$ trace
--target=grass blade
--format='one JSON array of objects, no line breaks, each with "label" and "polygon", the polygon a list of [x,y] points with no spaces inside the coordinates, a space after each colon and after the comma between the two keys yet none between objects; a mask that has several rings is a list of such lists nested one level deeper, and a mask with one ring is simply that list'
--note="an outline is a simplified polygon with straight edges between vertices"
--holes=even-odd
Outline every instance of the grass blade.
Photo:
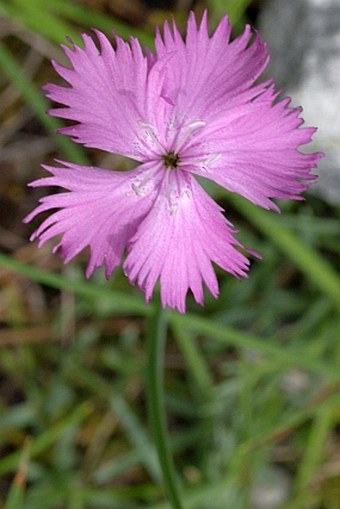
[{"label": "grass blade", "polygon": [[84,280],[78,281],[65,277],[59,274],[52,273],[24,263],[16,260],[0,252],[0,265],[25,277],[58,289],[71,292],[84,297],[96,300],[106,300],[110,302],[110,311],[112,312],[142,315],[147,315],[152,311],[152,306],[146,306],[142,300],[125,294],[125,293],[112,290],[107,286],[102,286],[91,283]]},{"label": "grass blade", "polygon": [[[33,459],[49,448],[68,427],[78,425],[87,417],[91,409],[87,401],[77,407],[74,411],[64,419],[48,429],[38,437],[32,441],[30,452],[30,458]],[[21,455],[20,451],[9,454],[9,455],[0,460],[0,477],[16,469],[17,465],[20,460]]]},{"label": "grass blade", "polygon": [[[53,132],[62,125],[58,120],[47,115],[46,111],[49,107],[49,103],[37,89],[33,83],[27,78],[20,65],[4,44],[0,40],[0,66],[7,77],[21,93],[25,101],[32,109],[43,126],[49,131]],[[82,149],[77,145],[64,136],[57,135],[53,135],[58,146],[64,154],[75,162],[82,164],[86,164],[87,160],[84,155]]]},{"label": "grass blade", "polygon": [[29,459],[31,443],[31,439],[30,438],[25,441],[19,465],[18,470],[15,476],[11,487],[5,504],[4,509],[22,509],[24,506],[24,497],[27,474]]},{"label": "grass blade", "polygon": [[230,195],[229,197],[237,209],[253,223],[257,227],[292,260],[295,265],[307,276],[309,280],[331,299],[336,309],[340,312],[340,277],[327,261],[314,249],[305,243],[295,234],[281,223],[279,219],[271,212],[267,212],[236,196]]}]

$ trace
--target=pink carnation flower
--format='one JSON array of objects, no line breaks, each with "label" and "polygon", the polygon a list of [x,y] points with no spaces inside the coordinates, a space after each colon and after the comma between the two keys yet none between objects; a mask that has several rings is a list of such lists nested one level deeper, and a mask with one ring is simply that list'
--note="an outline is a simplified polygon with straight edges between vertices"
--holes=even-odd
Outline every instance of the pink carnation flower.
[{"label": "pink carnation flower", "polygon": [[186,296],[190,288],[197,303],[203,304],[203,281],[214,297],[218,296],[218,284],[212,262],[236,277],[246,276],[249,264],[247,257],[238,249],[243,247],[234,237],[232,225],[223,215],[223,209],[209,197],[195,178],[199,176],[210,179],[232,192],[238,193],[263,208],[278,210],[272,199],[301,199],[300,195],[316,177],[309,173],[323,154],[305,154],[298,151],[299,146],[310,142],[314,128],[301,128],[300,108],[289,108],[290,98],[279,100],[271,80],[256,83],[268,62],[266,46],[248,25],[244,33],[230,42],[231,27],[227,17],[223,18],[213,35],[209,36],[206,12],[199,27],[191,12],[184,41],[175,24],[165,23],[163,37],[157,30],[154,54],[147,50],[144,54],[138,41],[132,37],[129,44],[116,36],[115,50],[102,32],[95,31],[100,47],[87,35],[83,35],[84,47],[63,48],[73,68],[53,64],[59,74],[70,86],[46,85],[47,97],[65,106],[50,110],[51,115],[77,122],[59,130],[78,143],[131,158],[136,161],[136,168],[131,171],[121,172],[60,162],[63,167],[44,166],[53,175],[36,181],[31,186],[59,186],[68,191],[41,198],[39,206],[24,219],[29,222],[39,213],[56,209],[32,235],[31,240],[39,238],[39,246],[57,235],[62,235],[54,250],[59,249],[66,264],[86,247],[90,246],[90,257],[86,272],[88,278],[97,267],[104,265],[106,277],[110,276],[127,252],[123,268],[131,283],[137,283],[149,300],[159,279],[162,304],[184,312]]}]

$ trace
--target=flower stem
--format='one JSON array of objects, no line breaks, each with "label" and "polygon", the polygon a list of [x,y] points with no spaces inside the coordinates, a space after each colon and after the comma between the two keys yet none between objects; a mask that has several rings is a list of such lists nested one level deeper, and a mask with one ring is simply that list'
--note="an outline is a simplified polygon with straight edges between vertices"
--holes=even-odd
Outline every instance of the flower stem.
[{"label": "flower stem", "polygon": [[166,320],[162,309],[160,303],[156,303],[155,310],[149,320],[149,328],[147,342],[148,359],[147,370],[147,395],[150,423],[163,476],[164,483],[166,487],[173,509],[183,509],[179,492],[179,487],[177,482],[173,460],[171,453],[167,428],[166,423],[166,417],[164,399],[164,364],[165,348],[167,328]]}]

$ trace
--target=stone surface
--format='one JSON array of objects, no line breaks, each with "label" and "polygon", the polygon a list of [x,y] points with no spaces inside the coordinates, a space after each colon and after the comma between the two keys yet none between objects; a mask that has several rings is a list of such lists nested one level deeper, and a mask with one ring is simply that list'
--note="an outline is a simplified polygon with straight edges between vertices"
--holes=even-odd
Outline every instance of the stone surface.
[{"label": "stone surface", "polygon": [[274,77],[278,85],[284,87],[286,94],[292,96],[294,105],[302,105],[304,109],[303,116],[307,125],[318,126],[318,131],[314,136],[313,149],[320,150],[326,153],[326,157],[320,162],[318,172],[320,176],[317,184],[312,187],[312,191],[318,194],[331,204],[340,204],[340,0],[268,0],[263,9],[259,24],[263,39],[267,41],[271,58],[268,74]]},{"label": "stone surface", "polygon": [[288,500],[291,490],[291,480],[287,472],[277,467],[272,467],[271,469],[267,469],[257,473],[257,479],[252,492],[251,503],[251,509],[276,509],[280,507]]}]

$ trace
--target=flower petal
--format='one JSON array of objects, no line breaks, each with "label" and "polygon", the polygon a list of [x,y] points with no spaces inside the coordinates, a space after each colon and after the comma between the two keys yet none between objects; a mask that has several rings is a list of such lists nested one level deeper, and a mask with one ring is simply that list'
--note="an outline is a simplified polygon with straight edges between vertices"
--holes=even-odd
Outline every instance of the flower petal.
[{"label": "flower petal", "polygon": [[167,64],[163,93],[176,105],[174,115],[180,118],[198,119],[206,121],[221,115],[224,111],[230,107],[229,102],[236,96],[246,91],[249,99],[257,93],[249,89],[267,65],[268,57],[265,45],[257,34],[251,44],[252,35],[251,28],[247,25],[243,34],[230,43],[231,26],[227,16],[222,19],[213,35],[209,37],[206,11],[198,28],[193,12],[189,17],[185,43],[174,22],[171,30],[167,22],[164,26],[163,39],[158,31],[156,35],[156,53],[159,58],[164,58],[166,54],[176,51],[175,55]]},{"label": "flower petal", "polygon": [[109,277],[119,263],[127,243],[134,234],[138,226],[150,209],[157,193],[158,181],[158,170],[151,165],[140,165],[138,169],[127,172],[115,172],[92,167],[85,167],[65,162],[61,162],[65,168],[45,167],[53,176],[40,179],[30,184],[34,187],[45,186],[60,186],[70,191],[47,196],[40,199],[40,205],[27,216],[24,221],[28,222],[42,212],[59,209],[46,218],[32,235],[31,240],[39,238],[39,248],[48,240],[60,234],[61,238],[53,251],[60,249],[62,258],[67,263],[88,245],[91,252],[86,274],[88,278],[96,268],[105,265],[106,277]]},{"label": "flower petal", "polygon": [[[315,128],[300,128],[304,120],[300,118],[301,108],[289,108],[290,98],[277,101],[278,94],[272,85],[268,84],[268,89],[254,100],[239,105],[238,109],[205,126],[186,149],[185,156],[190,163],[187,169],[192,172],[215,181],[230,191],[238,193],[256,204],[268,209],[278,210],[277,205],[270,200],[274,198],[302,200],[301,195],[317,177],[310,172],[324,154],[320,153],[305,154],[298,150],[300,146],[310,142]],[[194,159],[197,163],[193,164]]]},{"label": "flower petal", "polygon": [[95,30],[100,46],[100,51],[90,36],[83,34],[84,49],[74,45],[72,49],[62,46],[73,68],[66,68],[55,62],[52,63],[60,76],[69,83],[69,87],[48,84],[45,88],[48,98],[66,107],[49,110],[51,115],[78,122],[78,124],[62,128],[58,132],[71,136],[73,140],[86,146],[105,150],[129,157],[139,161],[145,161],[146,157],[140,149],[140,134],[139,122],[147,120],[152,123],[155,112],[155,97],[158,101],[157,118],[162,115],[163,101],[159,99],[163,81],[162,69],[165,62],[151,62],[150,58],[143,55],[139,42],[131,36],[130,45],[117,36],[115,50],[106,36],[99,31]]},{"label": "flower petal", "polygon": [[214,297],[218,296],[218,283],[212,264],[214,262],[236,277],[245,276],[249,263],[246,257],[234,248],[241,245],[233,238],[232,226],[221,213],[222,209],[210,198],[192,176],[179,170],[169,170],[164,179],[157,199],[149,213],[139,226],[128,247],[128,255],[123,266],[131,283],[137,282],[141,289],[145,291],[147,302],[151,298],[155,284],[160,279],[162,305],[178,309],[182,314],[185,310],[186,294],[190,288],[198,304],[203,304],[203,295],[202,282],[204,282]]}]

